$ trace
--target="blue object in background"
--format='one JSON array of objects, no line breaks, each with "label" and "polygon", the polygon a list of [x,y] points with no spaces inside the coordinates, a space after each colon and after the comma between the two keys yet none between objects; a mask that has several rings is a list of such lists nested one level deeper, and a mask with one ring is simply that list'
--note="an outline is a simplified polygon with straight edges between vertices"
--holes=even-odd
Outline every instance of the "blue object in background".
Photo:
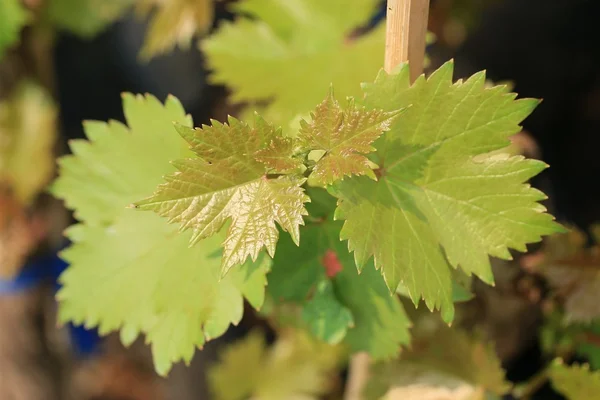
[{"label": "blue object in background", "polygon": [[[0,296],[8,296],[26,291],[46,281],[53,281],[55,284],[55,290],[58,291],[61,287],[58,281],[59,276],[69,265],[56,254],[47,256],[38,258],[26,264],[18,275],[13,280],[4,280],[0,279]],[[81,357],[85,357],[95,353],[101,340],[96,329],[88,329],[68,323],[67,327],[69,331],[73,348],[76,354]]]}]

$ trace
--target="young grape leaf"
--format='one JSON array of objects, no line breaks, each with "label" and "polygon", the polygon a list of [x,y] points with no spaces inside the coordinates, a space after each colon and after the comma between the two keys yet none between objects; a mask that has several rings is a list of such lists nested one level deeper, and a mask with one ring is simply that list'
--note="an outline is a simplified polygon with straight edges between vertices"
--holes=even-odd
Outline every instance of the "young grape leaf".
[{"label": "young grape leaf", "polygon": [[363,107],[356,107],[352,98],[348,100],[348,105],[343,109],[335,99],[332,88],[324,101],[316,107],[315,111],[311,114],[312,120],[308,122],[301,120],[301,127],[298,138],[303,148],[313,151],[322,151],[323,155],[318,159],[308,180],[309,184],[316,186],[325,186],[351,175],[365,175],[371,178],[376,179],[372,169],[376,167],[363,155],[374,151],[372,143],[388,130],[398,112],[384,112],[380,110],[368,110]]},{"label": "young grape leaf", "polygon": [[256,308],[260,307],[264,298],[265,275],[268,264],[261,262],[246,264],[221,279],[220,252],[222,236],[214,236],[192,248],[188,246],[190,235],[177,233],[175,228],[153,213],[141,213],[125,208],[135,199],[149,194],[161,180],[161,175],[174,171],[168,160],[194,156],[172,125],[173,120],[190,125],[192,121],[175,98],[169,97],[164,105],[152,96],[135,96],[127,94],[123,97],[124,110],[129,126],[114,122],[107,124],[98,122],[85,124],[89,142],[81,140],[70,143],[75,155],[62,158],[60,162],[60,176],[54,185],[54,192],[76,210],[76,215],[85,223],[69,229],[68,236],[74,243],[62,256],[72,264],[61,277],[63,286],[58,295],[60,303],[59,315],[61,320],[99,327],[102,334],[121,328],[121,340],[127,345],[143,332],[152,346],[156,370],[165,375],[173,363],[182,359],[189,362],[196,347],[222,334],[231,323],[238,323],[243,313],[243,296]]},{"label": "young grape leaf", "polygon": [[[348,318],[330,322],[337,322],[330,331],[326,330],[312,331],[323,340],[331,340],[330,332],[340,333],[347,329],[344,340],[354,352],[367,351],[374,359],[385,359],[397,355],[401,344],[409,343],[409,332],[410,322],[398,298],[390,295],[380,274],[376,271],[371,263],[359,274],[345,245],[339,239],[341,224],[325,217],[323,221],[307,225],[301,232],[303,239],[299,248],[287,237],[281,237],[269,278],[268,292],[275,301],[296,303],[310,309],[315,298],[310,299],[311,292],[323,281],[330,280],[334,296],[316,296],[321,308],[343,308],[350,311],[354,324],[350,328]],[[309,192],[314,202],[309,205],[311,216],[319,215],[319,211],[314,209],[328,205],[318,203],[322,190],[313,189]],[[309,327],[319,324],[322,316],[318,313],[304,312],[304,317]],[[327,264],[333,261],[339,264],[333,274],[327,274]]]},{"label": "young grape leaf", "polygon": [[577,365],[567,366],[560,360],[555,360],[550,368],[550,378],[554,388],[568,399],[571,400],[596,399],[600,391],[600,372],[591,372],[588,365]]},{"label": "young grape leaf", "polygon": [[408,398],[443,398],[462,399],[485,398],[486,392],[501,396],[510,390],[510,385],[505,381],[504,372],[493,348],[459,330],[442,326],[426,334],[421,333],[418,344],[413,349],[403,352],[399,360],[374,365],[371,371],[372,378],[365,390],[366,399],[379,399],[387,393],[386,399],[392,400]]},{"label": "young grape leaf", "polygon": [[21,0],[3,0],[0,4],[0,60],[3,56],[5,51],[19,41],[21,29],[25,26],[29,18],[29,14],[21,2]]},{"label": "young grape leaf", "polygon": [[297,115],[307,113],[322,99],[322,90],[333,83],[339,96],[344,97],[359,94],[359,83],[373,77],[380,68],[384,54],[385,38],[383,26],[363,36],[349,40],[349,34],[368,20],[380,2],[375,0],[244,0],[234,6],[235,10],[254,16],[255,20],[240,18],[232,23],[224,23],[216,33],[202,43],[202,47],[207,56],[208,65],[213,71],[211,82],[219,84],[226,84],[233,90],[232,99],[236,102],[247,102],[272,101],[263,115],[271,122],[285,126]]},{"label": "young grape leaf", "polygon": [[253,332],[243,339],[228,346],[222,353],[220,362],[208,371],[208,380],[214,400],[273,400],[288,399],[317,400],[327,393],[330,386],[330,381],[336,373],[336,368],[341,359],[339,349],[334,346],[316,342],[299,331],[284,331],[272,347],[267,348],[264,338],[257,332]]},{"label": "young grape leaf", "polygon": [[402,116],[396,119],[389,131],[377,142],[373,160],[379,166],[377,182],[361,176],[347,179],[333,186],[332,191],[340,200],[335,218],[346,220],[340,236],[347,240],[359,269],[374,255],[376,268],[381,269],[389,288],[393,291],[403,282],[415,304],[422,297],[430,309],[439,308],[446,322],[453,320],[451,269],[460,266],[469,275],[474,273],[487,283],[494,282],[488,255],[510,260],[509,247],[525,252],[527,243],[539,241],[542,237],[562,229],[538,202],[546,195],[524,183],[547,167],[544,163],[519,156],[498,155],[486,157],[485,153],[507,146],[509,136],[519,131],[519,124],[539,102],[527,99],[517,100],[502,87],[485,88],[485,73],[478,73],[466,81],[452,82],[453,66],[451,61],[433,73],[429,79],[421,77],[411,86],[409,82],[408,65],[402,65],[396,73],[389,75],[382,71],[373,84],[364,85],[366,107],[392,111],[408,107]]},{"label": "young grape leaf", "polygon": [[176,45],[185,49],[189,48],[195,33],[205,33],[212,25],[214,13],[214,7],[213,0],[139,0],[136,6],[139,13],[143,16],[152,15],[141,54],[142,58],[147,60],[153,57],[171,51]]},{"label": "young grape leaf", "polygon": [[122,16],[134,2],[136,0],[49,0],[45,12],[49,21],[58,27],[69,31],[86,38],[91,38],[103,31],[108,26],[114,22]]},{"label": "young grape leaf", "polygon": [[297,149],[293,139],[284,137],[274,137],[268,147],[263,148],[255,153],[255,159],[263,164],[269,169],[271,173],[284,174],[296,172],[303,172],[305,169],[303,162],[299,159],[294,157]]},{"label": "young grape leaf", "polygon": [[60,177],[53,183],[52,190],[54,195],[65,200],[68,207],[75,210],[75,216],[90,225],[109,224],[132,202],[149,194],[162,180],[162,176],[176,170],[169,162],[174,159],[192,157],[192,153],[173,127],[173,121],[190,126],[192,121],[176,98],[169,96],[164,105],[150,94],[146,96],[123,94],[123,108],[128,127],[117,121],[105,122],[85,122],[84,127],[89,140],[72,140],[69,145],[74,155],[62,157],[58,162],[60,169]]},{"label": "young grape leaf", "polygon": [[[97,327],[102,335],[121,329],[123,344],[131,344],[140,333],[146,334],[146,341],[151,344],[155,367],[159,374],[166,375],[173,364],[183,359],[187,364],[191,361],[196,347],[201,348],[205,341],[222,335],[232,323],[237,325],[243,314],[243,297],[253,292],[252,285],[263,290],[266,283],[265,276],[269,266],[268,258],[264,257],[261,262],[246,264],[221,279],[219,250],[222,237],[214,236],[191,248],[188,245],[190,234],[178,234],[175,227],[153,214],[124,210],[109,227],[78,225],[71,228],[69,237],[75,243],[61,255],[71,265],[59,279],[63,285],[57,296],[60,303],[59,318],[62,322],[70,321],[90,327]],[[260,308],[262,297],[254,295],[250,301]],[[249,290],[245,285],[253,282]]]},{"label": "young grape leaf", "polygon": [[280,132],[257,116],[253,127],[230,116],[228,125],[213,120],[211,125],[195,130],[182,126],[178,128],[181,135],[190,145],[197,158],[180,160],[173,163],[180,171],[165,178],[167,183],[160,185],[154,195],[137,203],[137,207],[146,210],[153,210],[160,215],[168,217],[171,222],[180,222],[182,231],[192,227],[191,244],[217,233],[227,220],[232,220],[224,243],[223,266],[224,274],[233,266],[243,263],[249,255],[254,261],[264,246],[273,257],[279,234],[275,221],[291,235],[295,243],[299,243],[299,226],[303,224],[302,216],[307,214],[303,203],[310,201],[301,187],[305,179],[291,174],[268,179],[266,167],[256,159],[256,153],[265,148]]},{"label": "young grape leaf", "polygon": [[0,182],[10,187],[17,199],[25,205],[29,205],[44,188],[53,175],[54,169],[54,150],[56,134],[57,110],[49,94],[41,87],[31,82],[25,81],[17,86],[13,94],[5,101],[0,103]]}]

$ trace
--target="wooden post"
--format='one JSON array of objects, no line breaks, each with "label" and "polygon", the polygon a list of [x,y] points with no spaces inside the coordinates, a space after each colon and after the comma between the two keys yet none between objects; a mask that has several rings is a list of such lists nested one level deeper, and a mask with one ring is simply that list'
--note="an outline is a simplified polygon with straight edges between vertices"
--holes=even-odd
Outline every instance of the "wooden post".
[{"label": "wooden post", "polygon": [[425,52],[428,16],[429,14],[429,0],[387,0],[387,7],[385,63],[385,70],[389,73],[400,64],[409,61],[411,77],[413,82],[423,71]]},{"label": "wooden post", "polygon": [[[390,74],[399,64],[409,61],[411,79],[413,83],[423,71],[429,10],[429,0],[387,0],[386,42],[384,69]],[[344,400],[362,400],[362,392],[368,379],[370,361],[367,353],[358,353],[351,358],[350,371],[344,394]]]}]

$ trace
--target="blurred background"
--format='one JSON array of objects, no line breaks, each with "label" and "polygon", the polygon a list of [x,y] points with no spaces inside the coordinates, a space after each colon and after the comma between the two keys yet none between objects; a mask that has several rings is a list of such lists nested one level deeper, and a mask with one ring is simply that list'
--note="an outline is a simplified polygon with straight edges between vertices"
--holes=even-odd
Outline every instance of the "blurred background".
[{"label": "blurred background", "polygon": [[[13,170],[20,177],[31,177],[31,184],[17,193],[4,176],[0,194],[0,267],[4,279],[0,280],[0,400],[85,399],[94,400],[210,399],[204,375],[220,346],[262,323],[249,310],[243,322],[196,354],[190,369],[178,364],[167,380],[155,376],[148,349],[141,342],[126,351],[113,336],[100,340],[93,330],[56,326],[55,279],[66,266],[56,255],[66,245],[61,232],[74,220],[61,204],[42,189],[54,174],[54,157],[65,153],[67,140],[84,137],[82,120],[123,120],[121,92],[151,93],[163,101],[169,93],[179,98],[198,126],[211,118],[222,120],[240,109],[228,101],[228,88],[209,85],[203,55],[194,45],[186,50],[177,48],[146,61],[139,58],[148,29],[147,19],[132,11],[126,11],[93,37],[84,37],[39,23],[21,30],[19,44],[8,49],[0,64],[0,152],[3,171]],[[427,49],[433,68],[454,57],[457,79],[485,69],[491,81],[510,83],[521,97],[543,98],[543,102],[526,122],[519,142],[529,156],[540,158],[552,166],[533,182],[551,196],[547,207],[561,221],[572,223],[585,231],[600,218],[599,189],[600,163],[597,156],[600,128],[600,35],[596,25],[600,17],[600,3],[593,0],[431,0],[429,28],[437,39]],[[496,288],[479,288],[479,297],[465,306],[495,342],[511,381],[523,381],[534,375],[545,361],[539,335],[544,320],[539,304],[531,300],[532,287],[542,294],[546,287],[517,267],[499,269]],[[212,2],[211,32],[224,21],[235,18],[226,1]],[[546,384],[533,398],[560,399]],[[44,0],[22,0],[33,13],[42,8]],[[371,27],[384,22],[385,6],[383,1],[380,12],[372,17]],[[24,83],[35,80],[46,92]],[[106,0],[97,13],[114,1]],[[9,11],[0,5],[0,13]],[[37,133],[27,138],[31,129]]]}]

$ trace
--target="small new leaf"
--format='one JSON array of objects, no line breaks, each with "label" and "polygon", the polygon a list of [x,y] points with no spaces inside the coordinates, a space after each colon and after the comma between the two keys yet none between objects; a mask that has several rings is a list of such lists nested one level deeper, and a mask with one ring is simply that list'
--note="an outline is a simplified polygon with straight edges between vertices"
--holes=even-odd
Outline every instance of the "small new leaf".
[{"label": "small new leaf", "polygon": [[371,144],[388,130],[398,112],[385,112],[379,109],[368,110],[364,107],[356,107],[354,99],[350,98],[346,107],[342,108],[335,98],[332,89],[326,99],[316,107],[315,111],[311,114],[312,120],[308,122],[301,120],[301,127],[298,137],[302,147],[310,151],[320,150],[325,153],[318,159],[308,180],[309,184],[316,186],[326,186],[351,175],[365,175],[371,178],[376,179],[373,169],[378,167],[370,162],[365,155],[376,150]]},{"label": "small new leaf", "polygon": [[569,400],[597,399],[600,392],[600,372],[592,372],[588,365],[577,365],[567,366],[560,360],[555,360],[550,369],[550,378],[554,388]]},{"label": "small new leaf", "polygon": [[280,174],[285,174],[297,172],[301,173],[304,172],[304,163],[299,159],[294,157],[296,150],[296,146],[294,142],[291,138],[275,137],[267,147],[257,151],[255,155],[256,160],[264,164],[269,169],[271,173]]},{"label": "small new leaf", "polygon": [[234,266],[243,263],[249,255],[255,261],[263,247],[273,257],[279,235],[275,222],[291,235],[295,243],[299,243],[299,226],[303,224],[302,216],[307,214],[304,203],[310,201],[301,187],[305,179],[299,176],[290,175],[268,178],[266,166],[255,159],[255,154],[273,140],[279,132],[257,116],[253,127],[230,116],[228,125],[213,120],[211,125],[194,130],[183,126],[178,127],[180,134],[190,145],[197,158],[179,160],[172,163],[180,171],[165,178],[167,183],[160,185],[154,195],[135,204],[141,209],[150,210],[169,218],[170,222],[180,222],[182,230],[192,229],[191,245],[217,233],[227,221],[231,220],[224,246],[223,261],[223,274]]},{"label": "small new leaf", "polygon": [[422,298],[430,309],[440,308],[445,321],[453,320],[451,269],[459,267],[468,275],[475,274],[488,283],[494,282],[488,255],[504,259],[511,259],[510,248],[525,252],[527,243],[540,241],[542,236],[562,230],[539,202],[547,197],[543,193],[529,186],[526,181],[547,167],[544,163],[519,156],[498,155],[486,156],[489,152],[508,146],[510,136],[520,131],[519,124],[539,102],[529,99],[515,100],[516,95],[509,93],[502,87],[486,88],[484,73],[479,73],[464,81],[452,83],[453,65],[450,61],[427,78],[421,77],[411,86],[408,65],[404,65],[394,74],[389,75],[382,71],[374,83],[365,85],[364,106],[391,111],[406,108],[403,114],[393,122],[391,128],[375,145],[377,149],[372,158],[380,167],[377,182],[360,176],[336,183],[331,190],[339,199],[336,217],[345,221],[340,237],[347,240],[359,268],[374,256],[375,266],[382,271],[390,290],[394,291],[402,282],[415,304]]}]

